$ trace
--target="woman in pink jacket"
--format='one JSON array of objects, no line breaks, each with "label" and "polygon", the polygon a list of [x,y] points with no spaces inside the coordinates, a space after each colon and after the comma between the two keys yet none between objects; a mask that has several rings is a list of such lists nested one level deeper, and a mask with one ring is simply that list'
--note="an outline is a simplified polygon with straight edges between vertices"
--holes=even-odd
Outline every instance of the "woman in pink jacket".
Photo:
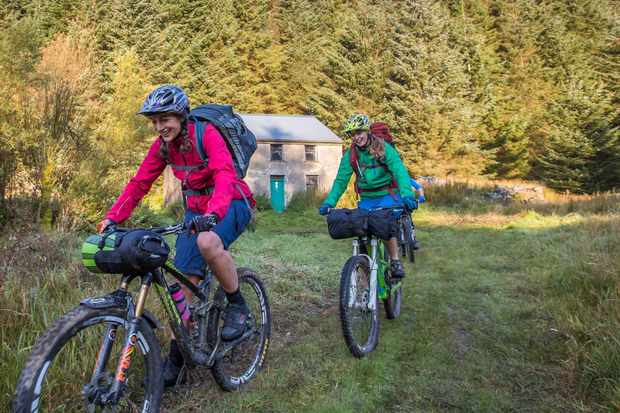
[{"label": "woman in pink jacket", "polygon": [[[215,127],[209,124],[204,130],[203,145],[208,162],[203,162],[197,150],[194,124],[188,121],[189,99],[180,87],[172,85],[162,85],[148,95],[139,112],[150,119],[154,129],[158,134],[137,171],[97,228],[102,232],[111,224],[120,224],[128,218],[136,206],[148,192],[154,182],[162,173],[167,165],[171,165],[174,175],[181,181],[185,208],[185,221],[192,232],[179,235],[176,245],[175,266],[189,277],[196,285],[200,280],[206,262],[211,269],[227,294],[228,302],[224,317],[223,340],[234,340],[242,335],[249,310],[239,290],[236,268],[228,249],[232,242],[240,236],[252,218],[248,203],[255,204],[252,194],[246,183],[237,177],[232,158],[223,138]],[[175,385],[184,360],[173,338],[170,348],[170,354],[165,364],[164,377],[167,386]],[[186,298],[191,299],[191,293],[185,288]]]}]

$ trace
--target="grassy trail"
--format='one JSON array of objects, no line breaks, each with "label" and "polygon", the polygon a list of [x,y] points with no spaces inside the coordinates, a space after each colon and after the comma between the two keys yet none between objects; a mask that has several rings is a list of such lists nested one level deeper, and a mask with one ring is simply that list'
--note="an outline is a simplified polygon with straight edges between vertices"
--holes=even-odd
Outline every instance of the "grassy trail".
[{"label": "grassy trail", "polygon": [[270,231],[251,234],[236,247],[245,252],[240,260],[257,269],[268,282],[275,320],[273,340],[268,367],[246,393],[232,395],[219,393],[208,376],[209,388],[188,386],[182,393],[185,402],[170,411],[212,409],[216,411],[315,412],[564,412],[581,410],[571,400],[562,377],[561,361],[563,337],[554,333],[554,322],[541,306],[536,266],[544,267],[550,263],[534,250],[551,235],[542,230],[529,228],[531,222],[471,223],[443,223],[454,216],[422,212],[417,218],[422,249],[414,266],[409,266],[404,292],[404,307],[400,318],[389,322],[382,313],[380,343],[376,351],[364,360],[353,359],[344,345],[339,324],[337,294],[339,271],[350,250],[350,242],[329,240],[321,220],[309,214],[295,219],[264,216]]},{"label": "grassy trail", "polygon": [[[499,214],[465,214],[447,210],[424,209],[415,215],[422,247],[415,265],[408,265],[402,314],[397,320],[387,320],[381,310],[380,346],[368,357],[359,361],[349,354],[341,335],[338,310],[339,271],[350,253],[350,241],[332,241],[327,234],[324,220],[313,211],[277,215],[271,212],[261,213],[258,232],[245,234],[236,244],[233,252],[238,265],[254,268],[268,285],[274,321],[271,346],[266,367],[243,393],[221,393],[208,371],[193,372],[187,385],[166,394],[163,411],[172,412],[577,412],[613,411],[578,398],[575,381],[569,376],[567,334],[558,318],[549,284],[556,276],[560,283],[574,260],[584,260],[572,253],[581,240],[572,236],[585,220],[578,215],[544,216],[526,212],[507,216]],[[17,376],[35,336],[49,323],[84,297],[112,290],[114,279],[93,277],[80,270],[78,264],[65,264],[38,278],[28,278],[28,271],[7,276],[1,308],[15,309],[1,314],[3,349],[0,361],[7,367],[0,384],[2,406],[7,406]],[[22,297],[23,305],[15,304],[12,297]],[[44,250],[58,250],[53,244]],[[156,305],[152,297],[149,306]]]}]

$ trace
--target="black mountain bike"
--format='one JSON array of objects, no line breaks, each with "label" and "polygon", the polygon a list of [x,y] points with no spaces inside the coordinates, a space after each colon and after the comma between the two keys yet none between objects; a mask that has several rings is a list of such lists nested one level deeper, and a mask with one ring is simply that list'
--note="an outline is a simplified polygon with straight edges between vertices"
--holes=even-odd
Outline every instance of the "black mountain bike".
[{"label": "black mountain bike", "polygon": [[415,241],[415,227],[412,221],[411,214],[404,212],[399,219],[399,231],[398,240],[400,253],[402,257],[406,257],[411,263],[415,263],[415,251],[414,247]]},{"label": "black mountain bike", "polygon": [[[122,275],[118,289],[108,295],[86,299],[51,325],[37,340],[18,380],[12,407],[14,412],[77,412],[159,412],[163,390],[162,363],[160,345],[156,332],[161,325],[154,315],[145,308],[148,292],[153,285],[162,303],[188,369],[203,366],[209,367],[217,383],[226,391],[237,390],[255,376],[265,361],[270,336],[271,318],[267,294],[263,283],[253,271],[247,268],[238,268],[240,288],[251,311],[244,334],[234,341],[221,341],[220,334],[223,324],[222,314],[226,304],[226,295],[221,287],[212,289],[213,273],[206,267],[204,280],[196,286],[168,261],[163,266],[147,273]],[[165,274],[172,276],[192,291],[194,298],[190,305],[190,329],[185,327],[169,291]],[[184,223],[170,226],[146,229],[162,235],[177,234],[186,230]],[[130,282],[140,279],[140,287],[136,299],[128,290]]]}]

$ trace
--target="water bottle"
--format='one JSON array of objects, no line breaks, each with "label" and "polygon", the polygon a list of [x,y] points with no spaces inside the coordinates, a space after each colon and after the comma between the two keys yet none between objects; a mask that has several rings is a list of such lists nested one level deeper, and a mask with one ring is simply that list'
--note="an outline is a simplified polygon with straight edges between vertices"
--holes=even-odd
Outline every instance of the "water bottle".
[{"label": "water bottle", "polygon": [[174,283],[168,287],[170,293],[175,303],[177,309],[180,315],[183,322],[187,322],[190,317],[190,311],[188,305],[187,307],[185,296],[183,292],[179,283]]}]

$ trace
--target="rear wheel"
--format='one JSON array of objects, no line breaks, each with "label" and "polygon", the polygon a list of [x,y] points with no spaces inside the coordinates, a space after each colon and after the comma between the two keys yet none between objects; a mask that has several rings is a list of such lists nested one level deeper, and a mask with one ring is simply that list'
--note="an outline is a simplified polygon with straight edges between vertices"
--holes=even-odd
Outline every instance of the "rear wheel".
[{"label": "rear wheel", "polygon": [[344,339],[351,353],[356,357],[360,358],[373,351],[378,344],[379,328],[379,322],[377,305],[369,302],[371,295],[370,286],[371,274],[368,264],[368,260],[362,256],[352,256],[345,264],[341,273],[340,294],[340,315]]},{"label": "rear wheel", "polygon": [[415,251],[412,244],[410,242],[406,247],[406,254],[409,261],[409,262],[414,263],[415,261]]},{"label": "rear wheel", "polygon": [[[232,391],[237,390],[250,381],[263,366],[268,349],[271,330],[271,316],[267,294],[262,282],[254,272],[247,268],[238,268],[239,288],[250,310],[250,315],[247,320],[245,338],[234,347],[217,358],[212,369],[213,376],[221,388],[226,391]],[[215,343],[220,335],[223,324],[223,304],[225,300],[225,292],[220,286],[216,293],[215,302],[221,304],[211,310],[209,317],[208,338],[210,343]],[[219,347],[225,346],[227,342],[222,342]]]},{"label": "rear wheel", "polygon": [[388,296],[383,300],[386,313],[386,317],[389,319],[393,319],[397,318],[400,314],[401,310],[402,296],[402,286],[400,282],[399,282],[396,287],[391,287],[388,292]]},{"label": "rear wheel", "polygon": [[[387,297],[383,300],[384,306],[386,313],[386,318],[390,319],[394,319],[399,316],[401,307],[402,295],[402,291],[401,282],[395,283],[397,287],[392,286],[393,280],[390,270],[385,270],[385,280],[387,292]],[[387,252],[387,248],[384,251],[384,259],[387,264],[390,260],[389,259],[389,255]]]},{"label": "rear wheel", "polygon": [[415,242],[415,231],[410,217],[405,217],[402,222],[403,228],[402,228],[404,236],[403,251],[404,252],[403,256],[407,256],[409,262],[414,263],[415,261],[415,251],[413,247]]},{"label": "rear wheel", "polygon": [[[161,375],[162,366],[159,343],[153,331],[146,321],[140,320],[139,328],[126,381],[122,387],[120,400],[113,404],[104,402],[106,393],[110,390],[123,349],[126,330],[129,326],[125,309],[117,308],[95,309],[80,305],[56,321],[37,341],[18,380],[12,406],[14,412],[32,412],[36,411],[73,412],[79,411],[98,412],[158,412],[163,390]],[[96,363],[104,359],[100,350],[105,337],[111,337],[111,348],[101,375],[93,379],[92,375]]]}]

